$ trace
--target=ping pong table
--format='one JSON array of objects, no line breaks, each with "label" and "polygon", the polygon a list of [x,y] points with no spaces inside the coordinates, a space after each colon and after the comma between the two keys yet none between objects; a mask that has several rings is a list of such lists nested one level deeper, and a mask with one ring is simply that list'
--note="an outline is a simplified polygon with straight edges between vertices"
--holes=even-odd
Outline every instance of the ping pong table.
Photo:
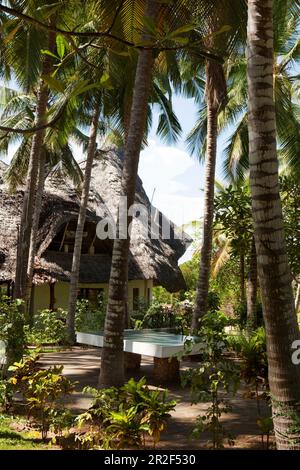
[{"label": "ping pong table", "polygon": [[[146,329],[142,330],[124,330],[124,337],[125,365],[127,369],[139,368],[141,361],[141,355],[153,357],[154,361],[154,377],[161,382],[166,382],[178,378],[179,374],[179,359],[174,355],[184,351],[186,355],[195,355],[200,354],[203,347],[199,342],[199,338],[172,333],[167,331]],[[87,332],[77,332],[77,343],[102,348],[104,343],[104,336],[103,332]],[[185,343],[191,339],[191,346],[186,352],[185,349]]]}]

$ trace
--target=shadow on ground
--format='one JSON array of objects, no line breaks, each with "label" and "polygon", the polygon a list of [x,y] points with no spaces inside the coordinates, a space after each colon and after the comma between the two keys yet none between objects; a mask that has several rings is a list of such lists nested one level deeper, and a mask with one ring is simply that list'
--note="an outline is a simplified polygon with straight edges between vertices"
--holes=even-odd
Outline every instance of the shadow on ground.
[{"label": "shadow on ground", "polygon": [[[41,361],[43,366],[58,364],[64,366],[64,374],[76,382],[75,393],[65,399],[66,405],[76,414],[86,410],[90,406],[91,397],[82,393],[82,389],[87,386],[97,387],[101,358],[101,349],[89,349],[76,347],[71,350],[53,353],[43,354]],[[167,430],[163,435],[157,448],[168,449],[204,449],[208,436],[204,434],[200,440],[191,439],[191,433],[197,416],[207,408],[208,404],[202,403],[191,405],[188,389],[183,389],[180,384],[173,384],[164,385],[169,391],[169,398],[177,400],[177,405],[169,420]],[[257,416],[256,401],[243,398],[243,391],[239,391],[235,398],[229,399],[233,410],[225,415],[224,422],[225,426],[236,438],[234,449],[246,448],[251,449],[261,448],[261,440],[256,422]],[[149,385],[160,386],[153,378],[153,366],[151,358],[143,356],[141,369],[132,373],[127,373],[127,380],[131,377],[138,379],[145,376]],[[187,360],[181,362],[181,370],[190,367],[196,367],[197,363]],[[269,409],[261,404],[263,415],[269,415]]]}]

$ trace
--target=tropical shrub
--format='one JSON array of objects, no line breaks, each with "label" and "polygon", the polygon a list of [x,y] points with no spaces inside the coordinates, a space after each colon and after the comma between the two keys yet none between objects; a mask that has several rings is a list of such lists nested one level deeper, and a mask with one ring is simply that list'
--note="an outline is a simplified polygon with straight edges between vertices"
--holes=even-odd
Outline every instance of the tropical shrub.
[{"label": "tropical shrub", "polygon": [[245,382],[251,386],[255,386],[256,392],[260,384],[261,385],[268,390],[268,367],[266,347],[266,337],[264,328],[261,327],[252,332],[244,330],[240,334],[236,335],[228,336],[227,341],[231,349],[242,359],[241,366],[241,375]]},{"label": "tropical shrub", "polygon": [[77,331],[88,332],[98,332],[104,329],[104,325],[106,312],[106,299],[100,300],[97,308],[91,306],[89,301],[87,299],[77,300],[76,311],[76,315],[75,322]]},{"label": "tropical shrub", "polygon": [[67,312],[59,307],[56,311],[45,309],[41,311],[34,315],[32,327],[26,326],[25,328],[26,336],[26,340],[27,344],[39,345],[42,344],[63,344],[65,341],[65,325]]},{"label": "tropical shrub", "polygon": [[134,324],[135,328],[149,328],[153,329],[166,328],[170,328],[178,332],[183,333],[190,329],[193,307],[193,303],[187,299],[179,302],[177,299],[173,304],[162,304],[154,300],[148,309],[145,315]]},{"label": "tropical shrub", "polygon": [[4,342],[6,346],[6,353],[7,365],[11,364],[15,361],[19,360],[23,357],[25,343],[24,328],[24,315],[21,310],[22,302],[21,300],[13,300],[6,296],[1,296],[0,301],[0,340]]},{"label": "tropical shrub", "polygon": [[[223,448],[226,440],[229,446],[234,445],[234,439],[230,432],[225,428],[220,419],[224,413],[228,413],[231,409],[229,402],[223,398],[222,391],[235,394],[239,385],[239,366],[229,359],[226,354],[227,350],[227,335],[224,327],[229,325],[229,319],[223,314],[219,312],[214,313],[210,313],[203,317],[198,335],[201,341],[202,360],[198,367],[189,369],[182,374],[182,380],[183,386],[190,386],[192,403],[203,402],[210,402],[210,404],[204,413],[198,416],[196,420],[196,425],[192,433],[192,437],[197,438],[205,431],[209,432],[210,438],[206,446],[216,449]],[[192,346],[189,342],[188,348]]]},{"label": "tropical shrub", "polygon": [[72,393],[75,384],[70,381],[69,379],[62,375],[63,366],[55,366],[45,369],[40,368],[38,364],[39,356],[34,357],[29,357],[19,362],[14,363],[9,369],[12,373],[9,382],[13,387],[13,391],[21,393],[29,410],[29,415],[32,414],[37,421],[41,432],[42,438],[46,439],[49,430],[52,429],[56,432],[61,433],[63,428],[69,426],[72,420],[71,414],[61,403],[61,399],[66,395]]},{"label": "tropical shrub", "polygon": [[152,302],[145,315],[143,319],[143,328],[171,328],[175,326],[175,317],[173,313],[172,306],[167,304],[161,304],[156,301]]},{"label": "tropical shrub", "polygon": [[270,399],[268,379],[268,366],[266,346],[266,337],[264,328],[261,327],[254,331],[244,330],[239,335],[229,336],[228,341],[230,347],[238,356],[241,360],[241,377],[245,382],[247,386],[246,393],[243,395],[248,398],[255,398],[257,407],[257,424],[261,435],[263,448],[269,449],[269,439],[270,435],[273,430],[273,421],[271,415],[264,416],[260,404],[263,399],[269,407],[270,405]]},{"label": "tropical shrub", "polygon": [[208,294],[208,311],[213,312],[217,312],[220,308],[220,299],[219,294],[215,291],[211,290]]},{"label": "tropical shrub", "polygon": [[153,302],[156,302],[162,304],[172,304],[174,301],[174,297],[176,297],[176,294],[173,294],[167,291],[164,287],[160,286],[156,286],[152,288]]},{"label": "tropical shrub", "polygon": [[[154,448],[160,439],[160,435],[166,428],[166,419],[170,411],[174,409],[176,402],[167,400],[167,391],[162,392],[155,390],[150,390],[146,383],[145,377],[138,381],[131,379],[120,388],[111,387],[111,388],[99,390],[87,387],[83,390],[93,396],[93,400],[91,408],[86,412],[78,416],[76,420],[78,424],[77,440],[82,448],[120,449],[146,446],[146,435],[151,436]],[[84,428],[83,432],[79,431]]]},{"label": "tropical shrub", "polygon": [[12,387],[9,381],[5,379],[1,379],[0,382],[0,408],[6,411],[8,411],[11,406],[12,402],[13,393],[12,391]]}]

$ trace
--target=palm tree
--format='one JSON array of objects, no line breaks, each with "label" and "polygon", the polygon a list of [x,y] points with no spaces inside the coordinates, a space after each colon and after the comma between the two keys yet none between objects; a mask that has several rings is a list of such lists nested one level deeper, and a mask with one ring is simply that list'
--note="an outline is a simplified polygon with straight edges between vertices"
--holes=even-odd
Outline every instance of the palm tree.
[{"label": "palm tree", "polygon": [[[204,116],[205,109],[205,130],[197,125],[191,132],[187,140],[192,153],[196,150],[198,154],[205,141],[206,145],[205,168],[204,203],[203,242],[201,250],[199,270],[199,276],[195,306],[192,322],[192,329],[197,330],[201,318],[207,313],[208,303],[208,296],[211,261],[213,229],[215,171],[217,151],[218,123],[218,114],[225,105],[227,98],[227,86],[223,66],[211,60],[206,60],[205,67],[205,91],[206,103],[200,107],[200,116]],[[216,3],[214,13],[208,21],[209,31],[207,41],[210,47],[223,53],[227,57],[231,54],[235,47],[240,42],[243,25],[244,5],[238,1],[228,5],[221,1]],[[228,34],[228,26],[231,34]],[[224,35],[224,25],[226,34]],[[193,86],[191,92],[193,93]]]},{"label": "palm tree", "polygon": [[256,311],[257,301],[258,282],[257,267],[257,259],[254,235],[251,242],[251,248],[249,266],[248,280],[247,295],[247,323],[251,328],[255,328],[257,325]]},{"label": "palm tree", "polygon": [[199,278],[197,288],[196,300],[192,323],[192,330],[198,330],[200,318],[207,313],[208,303],[209,280],[212,248],[214,205],[215,170],[216,166],[217,144],[218,129],[217,131],[218,113],[220,108],[224,103],[226,95],[226,82],[222,66],[211,61],[207,61],[206,66],[206,91],[207,113],[207,148],[205,164],[204,208],[203,229],[203,242],[200,255]]},{"label": "palm tree", "polygon": [[[77,129],[69,125],[65,126],[62,117],[59,121],[59,126],[54,129],[45,129],[45,135],[44,144],[40,154],[37,187],[35,201],[35,207],[32,224],[28,267],[27,270],[27,285],[25,297],[26,309],[30,317],[30,302],[34,264],[36,249],[36,242],[38,226],[45,180],[48,172],[64,174],[72,178],[75,185],[80,183],[82,176],[80,168],[74,157],[70,146],[68,143],[68,137],[75,138],[78,143],[86,145],[86,136]],[[29,125],[33,126],[34,112],[36,105],[36,98],[34,94],[23,94],[15,90],[3,87],[2,90],[2,100],[3,110],[1,116],[1,120],[7,126],[12,128],[15,124],[20,128],[25,128]],[[18,145],[5,176],[9,184],[11,191],[15,191],[17,187],[23,184],[27,174],[30,157],[30,151],[32,143],[32,138],[30,134],[26,134],[21,137],[16,138],[14,134],[9,133],[1,140],[0,151],[7,153],[9,144],[16,141]]]},{"label": "palm tree", "polygon": [[[28,171],[24,196],[18,243],[16,269],[15,277],[14,298],[26,298],[26,285],[31,236],[32,224],[34,213],[35,201],[35,197],[39,167],[39,161],[42,149],[44,144],[45,130],[39,130],[34,135],[32,141]],[[49,88],[41,77],[38,89],[37,98],[37,105],[34,126],[44,125],[47,108]],[[52,60],[48,55],[43,62],[42,71],[42,75],[49,75]],[[49,39],[49,50],[53,49],[54,39],[54,35],[50,32]]]},{"label": "palm tree", "polygon": [[[27,283],[27,275],[32,276],[34,253],[34,235],[32,228],[36,229],[39,216],[38,205],[41,198],[41,190],[43,186],[43,163],[44,155],[43,151],[46,133],[44,127],[47,123],[47,108],[50,95],[49,82],[51,87],[57,83],[51,74],[55,70],[53,58],[60,59],[62,66],[65,46],[64,38],[56,34],[55,30],[56,25],[68,18],[69,24],[73,26],[86,18],[86,11],[84,7],[72,9],[71,3],[42,0],[38,2],[22,2],[15,11],[14,20],[4,14],[3,19],[6,34],[1,39],[3,46],[3,63],[8,70],[12,69],[15,77],[22,89],[35,92],[37,97],[36,108],[34,114],[35,118],[33,128],[37,129],[33,134],[27,176],[26,181],[18,242],[15,280],[14,297],[26,298],[26,293],[31,283],[30,278]],[[40,20],[51,29],[46,33],[33,22],[24,20],[18,17],[18,11],[32,19],[35,15],[39,10]],[[68,59],[74,59],[74,51],[68,55]],[[76,43],[70,39],[76,50]],[[58,84],[61,92],[62,84]],[[38,184],[38,174],[40,180]]]},{"label": "palm tree", "polygon": [[[103,387],[114,385],[119,386],[123,384],[124,378],[123,334],[125,318],[125,308],[124,301],[126,294],[128,259],[130,239],[127,235],[125,239],[118,238],[114,241],[109,288],[108,303],[104,332],[104,346],[102,351],[101,366],[99,381],[99,385]],[[135,77],[129,126],[122,175],[122,193],[127,199],[128,208],[134,203],[139,156],[144,135],[147,115],[147,106],[151,87],[154,58],[151,50],[141,50],[139,54]],[[155,23],[158,6],[155,1],[147,0],[145,10],[145,15]],[[127,214],[126,214],[128,223],[131,223]]]},{"label": "palm tree", "polygon": [[[122,383],[124,379],[123,362],[123,351],[124,303],[129,244],[130,240],[116,240],[114,245],[109,292],[109,297],[104,336],[104,344],[100,377],[100,386]],[[151,72],[153,64],[153,58],[147,49],[142,49],[139,53],[138,65],[136,70],[134,90],[132,97],[132,104],[129,122],[129,128],[125,150],[125,158],[122,183],[123,193],[128,199],[128,205],[132,204],[134,200],[135,185],[139,154],[145,128],[147,100],[150,92],[151,78]],[[191,21],[191,11],[195,12],[190,3],[173,2],[168,6],[161,7],[166,14],[165,19],[167,18],[173,30],[175,22],[182,21],[182,17]],[[209,16],[216,2],[205,2],[197,5],[195,17],[198,28],[193,32],[199,40],[199,31],[201,30],[203,45],[203,32],[207,24],[204,20]],[[193,48],[193,53],[197,58],[207,56],[198,49]],[[154,21],[150,19],[147,23],[152,31],[156,29]],[[147,2],[147,8],[154,7],[155,2]],[[183,42],[189,38],[178,38]],[[159,28],[164,23],[160,19]],[[204,49],[209,50],[206,43]],[[187,31],[191,31],[190,25]]]},{"label": "palm tree", "polygon": [[[298,20],[290,9],[283,9],[282,2],[276,2],[275,7],[276,21],[274,25],[275,30],[274,37],[274,83],[276,123],[280,163],[288,167],[293,172],[299,173],[300,130],[298,117],[299,107],[297,100],[298,87],[294,69],[294,64],[300,59],[300,51],[297,24]],[[228,63],[228,104],[219,115],[219,132],[233,128],[226,147],[223,152],[224,166],[224,172],[227,178],[235,180],[245,178],[249,169],[249,147],[247,126],[248,122],[248,110],[247,105],[248,95],[246,75],[247,71],[247,65],[244,57],[238,56]]]},{"label": "palm tree", "polygon": [[[44,125],[47,120],[46,112],[48,103],[49,89],[47,84],[42,77],[49,75],[53,64],[53,57],[46,55],[42,56],[41,49],[46,46],[51,53],[55,49],[55,33],[51,32],[47,35],[42,34],[33,27],[23,22],[21,26],[19,20],[5,17],[2,22],[6,27],[3,50],[4,62],[8,68],[13,69],[17,81],[26,92],[35,89],[36,95],[36,105],[34,126],[39,127]],[[34,209],[40,155],[44,143],[45,129],[41,129],[33,134],[31,145],[29,164],[24,194],[22,213],[18,241],[14,294],[15,298],[25,298],[26,292],[26,282],[32,224]],[[23,7],[24,12],[32,13],[38,6],[34,1]],[[55,14],[48,18],[49,24],[55,24]]]},{"label": "palm tree", "polygon": [[96,98],[95,101],[91,124],[90,132],[84,176],[79,213],[76,231],[72,264],[70,283],[69,299],[67,321],[66,326],[67,340],[69,344],[74,344],[76,340],[75,333],[75,314],[77,295],[77,290],[79,279],[80,263],[80,259],[82,244],[84,227],[85,223],[87,206],[90,188],[91,176],[93,162],[96,149],[96,144],[99,116],[100,118],[100,100]]},{"label": "palm tree", "polygon": [[[275,48],[277,59],[277,63],[274,69],[277,127],[281,148],[282,160],[288,163],[290,167],[298,171],[298,159],[300,136],[296,107],[293,101],[294,81],[292,64],[299,56],[298,40],[295,16],[290,14],[289,9],[282,10],[279,2],[276,6],[277,27],[275,41]],[[243,178],[248,167],[248,149],[246,63],[240,55],[231,57],[226,63],[228,87],[228,103],[219,114],[218,125],[219,132],[230,126],[234,125],[235,129],[224,152],[224,166],[225,174],[230,178]],[[199,120],[195,127],[188,137],[188,142],[193,152],[205,143],[207,136],[207,111],[206,106],[201,106],[199,113]],[[250,302],[251,296],[247,295],[250,312],[254,312]],[[247,279],[251,291],[251,283],[257,284],[255,280]],[[254,269],[250,269],[250,273],[255,277],[255,268],[253,264]],[[199,295],[200,303],[203,296]],[[251,263],[255,263],[254,256]],[[241,274],[245,270],[241,269]]]},{"label": "palm tree", "polygon": [[[282,211],[279,193],[278,162],[276,147],[276,136],[273,71],[274,67],[273,32],[273,0],[248,0],[248,36],[247,69],[249,100],[249,115],[248,119],[249,143],[250,183],[252,197],[252,208],[259,279],[260,285],[266,331],[270,389],[271,393],[276,444],[278,449],[300,449],[300,441],[299,428],[296,432],[292,426],[299,424],[300,382],[299,368],[291,361],[291,348],[294,341],[300,337],[295,310],[290,271],[288,263],[284,233]],[[286,2],[281,2],[283,8],[287,8]]]}]

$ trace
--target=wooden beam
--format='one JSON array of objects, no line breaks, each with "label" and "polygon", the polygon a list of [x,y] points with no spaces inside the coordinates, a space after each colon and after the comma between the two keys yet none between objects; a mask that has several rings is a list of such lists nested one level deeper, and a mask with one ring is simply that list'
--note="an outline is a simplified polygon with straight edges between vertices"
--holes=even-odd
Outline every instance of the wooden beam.
[{"label": "wooden beam", "polygon": [[69,226],[69,222],[66,223],[68,224],[66,224],[62,239],[59,250],[60,252],[62,248],[64,243],[67,230],[68,226]]}]

